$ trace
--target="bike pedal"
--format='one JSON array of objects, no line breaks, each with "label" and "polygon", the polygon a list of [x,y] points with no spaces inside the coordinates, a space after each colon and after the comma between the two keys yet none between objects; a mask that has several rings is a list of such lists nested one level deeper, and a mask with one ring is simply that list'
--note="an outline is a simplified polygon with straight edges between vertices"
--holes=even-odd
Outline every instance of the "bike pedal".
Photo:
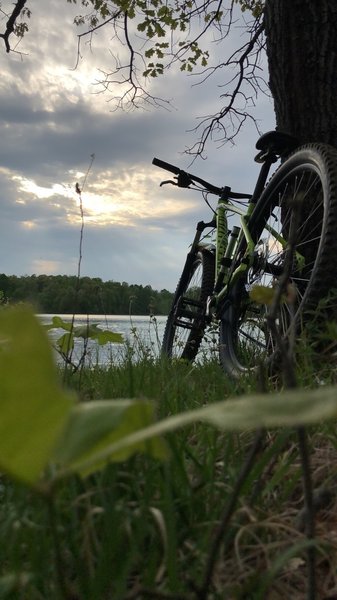
[{"label": "bike pedal", "polygon": [[175,327],[180,327],[186,329],[192,330],[195,326],[193,323],[187,321],[183,321],[179,319],[176,319],[174,322]]},{"label": "bike pedal", "polygon": [[186,309],[183,309],[179,310],[179,318],[184,318],[182,317],[189,319],[194,319],[199,317],[199,318],[203,316],[203,311],[202,313],[200,312]]},{"label": "bike pedal", "polygon": [[205,308],[204,303],[194,299],[181,297],[178,304],[176,308],[176,312],[177,316],[174,321],[175,326],[181,327],[187,329],[193,329],[199,327],[200,320],[204,319],[205,313]]},{"label": "bike pedal", "polygon": [[189,322],[189,321],[182,320],[179,318],[177,319],[175,319],[174,324],[176,327],[179,327],[190,330],[194,330],[192,329],[198,330],[200,326],[200,322],[198,321]]},{"label": "bike pedal", "polygon": [[181,307],[190,306],[200,308],[203,310],[204,310],[204,303],[200,302],[200,301],[189,298],[181,297],[180,300],[179,305],[183,306]]}]

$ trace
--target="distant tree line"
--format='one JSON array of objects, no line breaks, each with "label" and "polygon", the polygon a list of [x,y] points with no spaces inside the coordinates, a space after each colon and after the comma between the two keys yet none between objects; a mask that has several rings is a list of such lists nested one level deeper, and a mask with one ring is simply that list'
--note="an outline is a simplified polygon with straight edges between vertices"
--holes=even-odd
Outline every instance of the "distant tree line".
[{"label": "distant tree line", "polygon": [[78,280],[77,276],[58,275],[54,276],[42,275],[20,276],[0,274],[0,301],[12,304],[20,302],[27,302],[32,304],[37,312],[57,314],[73,313],[96,314],[127,314],[142,315],[146,314],[167,315],[174,295],[165,289],[159,291],[153,290],[149,284],[145,286],[111,281],[104,282],[99,278],[82,277]]}]

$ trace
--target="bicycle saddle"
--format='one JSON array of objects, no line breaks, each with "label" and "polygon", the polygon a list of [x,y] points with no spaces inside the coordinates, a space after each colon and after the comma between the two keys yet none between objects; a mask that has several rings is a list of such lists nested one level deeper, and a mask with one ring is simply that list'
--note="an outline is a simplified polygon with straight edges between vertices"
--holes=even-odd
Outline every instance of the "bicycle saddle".
[{"label": "bicycle saddle", "polygon": [[258,155],[254,158],[258,162],[264,162],[268,155],[272,154],[280,156],[287,155],[297,147],[300,145],[297,139],[291,135],[283,132],[275,131],[269,131],[260,137],[256,144],[256,149],[260,151]]}]

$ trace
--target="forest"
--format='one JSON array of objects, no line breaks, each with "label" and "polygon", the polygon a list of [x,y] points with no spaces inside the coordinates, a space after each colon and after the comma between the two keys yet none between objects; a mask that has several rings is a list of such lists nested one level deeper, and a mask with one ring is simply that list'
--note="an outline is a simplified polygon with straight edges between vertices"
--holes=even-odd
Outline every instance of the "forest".
[{"label": "forest", "polygon": [[20,276],[0,274],[0,295],[3,302],[11,304],[22,302],[27,302],[33,305],[35,310],[39,313],[68,314],[74,313],[95,314],[127,314],[142,315],[147,314],[164,315],[168,313],[172,300],[173,294],[165,289],[159,291],[153,290],[150,285],[129,284],[125,282],[103,281],[99,278],[81,277],[62,275],[42,275]]}]

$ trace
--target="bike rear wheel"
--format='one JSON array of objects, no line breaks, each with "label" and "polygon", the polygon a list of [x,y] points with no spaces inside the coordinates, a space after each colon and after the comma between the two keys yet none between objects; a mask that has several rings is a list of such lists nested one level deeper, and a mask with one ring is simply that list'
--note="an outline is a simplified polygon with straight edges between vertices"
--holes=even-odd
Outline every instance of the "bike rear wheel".
[{"label": "bike rear wheel", "polygon": [[197,354],[203,337],[206,325],[205,311],[207,298],[212,294],[214,283],[214,255],[207,250],[200,250],[194,255],[188,257],[181,277],[178,284],[172,308],[168,316],[162,343],[162,354],[170,358],[182,359],[193,361]]},{"label": "bike rear wheel", "polygon": [[[221,316],[220,327],[220,358],[223,368],[233,376],[249,371],[275,351],[275,342],[266,324],[267,305],[253,300],[250,293],[256,285],[273,288],[283,275],[287,248],[285,242],[295,226],[296,232],[292,241],[294,249],[288,286],[291,298],[281,302],[277,323],[280,334],[286,341],[291,326],[297,333],[310,317],[307,309],[315,309],[320,299],[324,297],[332,287],[336,287],[337,255],[337,152],[334,148],[320,144],[310,144],[299,149],[277,170],[259,200],[249,224],[252,237],[256,244],[254,263],[245,276],[233,286]],[[238,252],[242,256],[245,249],[244,243]]]}]

